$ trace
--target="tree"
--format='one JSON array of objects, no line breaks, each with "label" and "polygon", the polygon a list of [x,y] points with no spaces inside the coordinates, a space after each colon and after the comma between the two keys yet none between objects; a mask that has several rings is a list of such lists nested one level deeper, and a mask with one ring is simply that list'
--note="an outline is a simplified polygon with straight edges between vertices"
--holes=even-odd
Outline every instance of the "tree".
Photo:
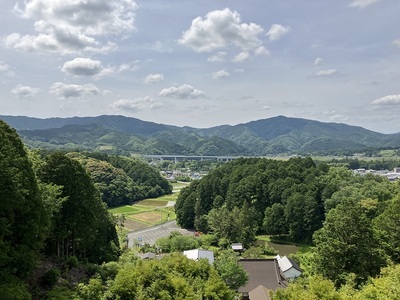
[{"label": "tree", "polygon": [[13,281],[13,278],[24,279],[29,275],[35,266],[47,232],[48,220],[38,187],[34,172],[22,142],[16,132],[4,122],[0,120],[0,235],[0,290],[4,290],[1,285],[9,280]]},{"label": "tree", "polygon": [[238,264],[238,259],[237,255],[234,251],[230,250],[221,251],[218,257],[214,262],[214,266],[218,272],[220,276],[227,285],[227,286],[233,290],[237,290],[239,287],[243,286],[247,283],[248,279],[248,275],[241,265]]},{"label": "tree", "polygon": [[264,215],[263,227],[267,234],[271,235],[275,235],[287,233],[286,222],[284,214],[285,208],[282,204],[278,203],[274,203],[271,207],[266,208]]},{"label": "tree", "polygon": [[347,198],[342,200],[342,202],[329,212],[322,228],[314,234],[314,242],[316,246],[315,265],[317,272],[334,281],[337,286],[344,284],[347,276],[351,273],[355,274],[357,284],[361,284],[370,276],[374,276],[378,274],[381,267],[384,265],[383,254],[377,247],[377,243],[374,237],[371,222],[366,216],[361,206],[357,200]]},{"label": "tree", "polygon": [[116,276],[109,289],[116,299],[174,299],[185,300],[208,299],[225,299],[227,300],[234,299],[234,292],[230,290],[224,282],[218,275],[217,271],[209,264],[207,260],[194,261],[187,258],[178,252],[164,257],[160,260],[140,260],[135,263],[125,264]]},{"label": "tree", "polygon": [[396,263],[400,263],[400,196],[391,201],[383,213],[377,217],[374,221],[374,227],[380,244],[385,251],[388,256]]},{"label": "tree", "polygon": [[90,177],[78,162],[69,158],[64,154],[55,152],[46,157],[46,163],[42,168],[40,172],[41,180],[46,183],[53,183],[62,187],[62,197],[68,198],[62,204],[60,211],[56,214],[54,222],[54,229],[48,241],[48,249],[49,253],[63,257],[76,256],[82,259],[87,259],[94,262],[101,262],[110,260],[118,257],[118,239],[113,221],[106,210],[105,204],[101,201],[99,193],[95,187]]}]

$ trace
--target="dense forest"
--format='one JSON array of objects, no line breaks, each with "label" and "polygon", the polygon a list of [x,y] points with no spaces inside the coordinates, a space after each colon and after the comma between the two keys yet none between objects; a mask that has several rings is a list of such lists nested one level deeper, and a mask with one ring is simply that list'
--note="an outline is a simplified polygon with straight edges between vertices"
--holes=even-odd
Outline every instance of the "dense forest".
[{"label": "dense forest", "polygon": [[312,260],[312,274],[319,274],[332,281],[337,288],[343,286],[352,275],[355,286],[362,286],[370,276],[374,277],[379,274],[382,267],[400,262],[399,241],[400,234],[399,223],[400,187],[398,183],[391,183],[385,178],[369,175],[363,177],[355,174],[345,168],[329,166],[325,164],[315,165],[311,158],[293,158],[287,161],[282,161],[263,159],[238,159],[212,171],[209,175],[182,190],[176,204],[177,222],[184,227],[194,227],[198,230],[211,233],[230,242],[240,242],[249,247],[255,240],[257,232],[269,234],[276,238],[316,245]]},{"label": "dense forest", "polygon": [[[258,234],[268,235],[275,241],[307,244],[310,248],[309,252],[292,255],[304,270],[303,276],[285,288],[272,293],[271,299],[399,299],[400,295],[400,184],[374,175],[358,176],[346,168],[334,164],[316,163],[310,158],[293,158],[286,161],[256,158],[242,158],[214,167],[203,179],[194,181],[180,192],[175,206],[178,223],[184,227],[193,227],[205,234],[187,237],[176,233],[157,241],[155,246],[144,245],[140,250],[145,251],[161,249],[169,253],[158,260],[141,260],[137,252],[121,247],[116,230],[116,219],[107,212],[107,207],[129,204],[140,199],[171,193],[171,185],[155,170],[137,159],[92,153],[65,152],[46,152],[27,149],[14,129],[0,120],[0,290],[2,299],[191,299],[237,299],[236,290],[247,281],[247,275],[236,263],[237,255],[228,249],[232,242],[242,242],[248,250],[242,256],[253,258],[276,253],[267,247],[260,249],[256,242]],[[198,247],[215,249],[216,261],[211,265],[202,260],[198,262],[190,260],[178,252]]]}]

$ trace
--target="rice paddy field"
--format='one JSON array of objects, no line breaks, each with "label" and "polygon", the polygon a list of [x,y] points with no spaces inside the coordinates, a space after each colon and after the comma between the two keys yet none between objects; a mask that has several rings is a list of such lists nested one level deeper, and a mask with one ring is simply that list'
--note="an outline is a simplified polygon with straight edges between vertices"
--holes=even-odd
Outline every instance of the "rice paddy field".
[{"label": "rice paddy field", "polygon": [[173,192],[172,194],[153,199],[146,199],[135,203],[131,205],[127,205],[115,208],[109,209],[109,212],[123,222],[122,231],[127,232],[142,229],[176,219],[176,216],[174,210],[174,205],[181,189],[190,183],[183,183],[179,182],[177,183],[173,183]]}]

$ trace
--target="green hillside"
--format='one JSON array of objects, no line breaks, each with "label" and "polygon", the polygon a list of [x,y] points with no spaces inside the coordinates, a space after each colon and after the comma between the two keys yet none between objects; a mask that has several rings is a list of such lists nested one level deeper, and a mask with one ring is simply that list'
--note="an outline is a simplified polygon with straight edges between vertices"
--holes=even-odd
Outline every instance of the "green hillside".
[{"label": "green hillside", "polygon": [[39,119],[25,117],[0,116],[4,120],[17,129],[26,144],[32,147],[57,149],[82,150],[93,150],[116,154],[136,153],[141,154],[205,155],[221,155],[252,156],[306,154],[328,154],[363,151],[367,149],[391,149],[400,147],[400,134],[393,134],[389,135],[371,131],[360,127],[336,123],[327,123],[310,120],[280,116],[233,126],[225,125],[203,129],[165,125],[122,116],[109,116]]}]

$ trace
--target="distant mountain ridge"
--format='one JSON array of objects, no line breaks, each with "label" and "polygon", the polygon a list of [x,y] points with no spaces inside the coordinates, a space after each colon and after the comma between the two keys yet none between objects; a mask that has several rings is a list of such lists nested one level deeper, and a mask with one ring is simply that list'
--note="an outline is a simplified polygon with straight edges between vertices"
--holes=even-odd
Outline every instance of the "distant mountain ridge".
[{"label": "distant mountain ridge", "polygon": [[141,154],[209,155],[250,155],[307,154],[362,150],[369,148],[400,148],[400,134],[383,134],[360,127],[337,123],[327,123],[304,119],[279,116],[236,125],[224,125],[203,129],[166,125],[123,116],[106,115],[95,117],[52,118],[42,119],[20,116],[0,116],[6,122],[17,130],[27,145],[40,148],[82,150],[136,153]]}]

